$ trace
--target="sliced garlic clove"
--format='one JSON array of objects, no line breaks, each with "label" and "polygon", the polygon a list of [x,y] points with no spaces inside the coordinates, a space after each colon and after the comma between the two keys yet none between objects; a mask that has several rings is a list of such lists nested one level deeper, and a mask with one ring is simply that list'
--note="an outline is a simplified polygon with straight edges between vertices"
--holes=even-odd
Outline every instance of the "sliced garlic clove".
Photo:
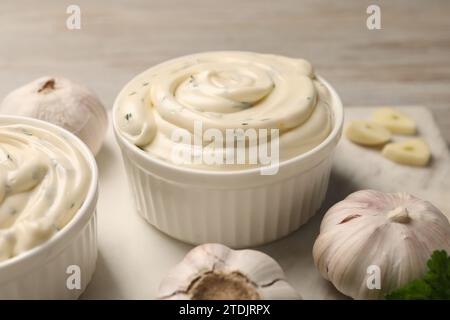
[{"label": "sliced garlic clove", "polygon": [[106,110],[95,94],[85,86],[76,83],[66,78],[45,76],[37,79],[11,92],[5,97],[0,106],[0,113],[4,114],[31,117],[46,121],[62,127],[78,136],[90,149],[95,155],[101,147],[107,129],[108,121]]},{"label": "sliced garlic clove", "polygon": [[426,166],[429,161],[431,156],[429,147],[423,140],[419,139],[413,139],[411,140],[387,144],[382,151],[383,156],[397,163],[415,166]]},{"label": "sliced garlic clove", "polygon": [[350,122],[346,129],[346,135],[348,139],[355,143],[363,145],[372,146],[382,145],[388,142],[391,138],[391,133],[387,129],[380,125],[371,121],[361,120],[355,120]]},{"label": "sliced garlic clove", "polygon": [[376,110],[373,114],[372,118],[374,122],[385,127],[393,133],[397,133],[401,134],[412,135],[416,133],[416,122],[411,118],[407,115],[399,111],[392,108],[384,107]]},{"label": "sliced garlic clove", "polygon": [[162,299],[215,300],[219,299],[230,300],[291,299],[301,299],[300,295],[289,285],[285,279],[284,273],[278,263],[267,255],[261,252],[253,250],[233,250],[221,244],[205,244],[196,247],[188,253],[182,262],[175,267],[161,283],[158,296]]}]

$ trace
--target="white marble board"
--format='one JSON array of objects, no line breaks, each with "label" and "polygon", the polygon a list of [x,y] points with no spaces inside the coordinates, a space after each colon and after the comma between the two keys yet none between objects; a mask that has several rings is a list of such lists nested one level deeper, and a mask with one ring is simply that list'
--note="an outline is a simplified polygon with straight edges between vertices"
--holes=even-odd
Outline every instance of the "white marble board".
[{"label": "white marble board", "polygon": [[[431,201],[450,217],[450,155],[445,143],[430,112],[423,107],[398,107],[418,121],[419,135],[430,144],[433,160],[428,168],[417,168],[402,166],[383,158],[378,150],[364,148],[353,144],[343,137],[337,149],[327,199],[322,210],[305,225],[293,234],[283,239],[258,248],[275,258],[284,269],[291,284],[307,299],[346,299],[330,284],[321,278],[314,266],[311,252],[314,241],[318,233],[321,218],[326,209],[353,191],[361,189],[373,188],[389,192],[406,191]],[[96,271],[90,285],[82,296],[83,299],[155,299],[160,280],[164,277],[168,270],[178,263],[192,246],[180,242],[165,235],[149,225],[135,212],[120,155],[110,127],[105,145],[97,157],[100,175],[100,193],[98,205],[98,233],[99,255]],[[349,107],[345,109],[346,121],[357,118],[369,118],[374,108]],[[397,135],[394,140],[400,140],[405,138]]]}]

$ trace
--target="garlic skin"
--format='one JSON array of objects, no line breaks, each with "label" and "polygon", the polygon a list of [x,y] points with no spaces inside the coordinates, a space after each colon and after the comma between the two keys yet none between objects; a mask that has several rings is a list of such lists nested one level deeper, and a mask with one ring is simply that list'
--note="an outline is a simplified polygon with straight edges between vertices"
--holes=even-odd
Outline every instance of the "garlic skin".
[{"label": "garlic skin", "polygon": [[35,118],[49,122],[64,128],[78,136],[90,149],[94,155],[100,150],[106,131],[108,124],[108,120],[106,110],[100,101],[93,92],[86,87],[65,78],[59,77],[46,76],[37,79],[9,93],[4,99],[0,106],[0,114],[23,116]]},{"label": "garlic skin", "polygon": [[[386,294],[400,287],[413,280],[422,277],[426,271],[426,263],[434,250],[445,250],[450,253],[450,224],[446,216],[430,203],[405,193],[394,193],[390,194],[372,190],[363,190],[354,193],[328,210],[322,221],[319,235],[313,247],[313,255],[315,264],[323,277],[332,282],[340,292],[355,299],[381,299]],[[369,289],[367,283],[370,279],[371,275],[367,268],[372,265],[378,266],[381,272],[380,283],[381,289]]]},{"label": "garlic skin", "polygon": [[258,300],[281,299],[301,299],[301,297],[287,282],[283,271],[277,262],[267,255],[261,252],[253,250],[233,250],[221,244],[203,244],[192,249],[178,265],[170,271],[166,278],[161,283],[158,294],[159,299],[182,300]]}]

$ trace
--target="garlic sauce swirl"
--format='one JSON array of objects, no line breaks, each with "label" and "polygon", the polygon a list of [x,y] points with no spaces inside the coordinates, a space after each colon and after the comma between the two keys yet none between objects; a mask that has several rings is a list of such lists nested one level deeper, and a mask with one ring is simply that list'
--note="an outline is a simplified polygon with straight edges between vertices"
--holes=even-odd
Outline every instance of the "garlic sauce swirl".
[{"label": "garlic sauce swirl", "polygon": [[[274,55],[245,52],[224,51],[200,53],[172,60],[149,69],[132,80],[122,91],[118,98],[115,120],[120,133],[132,143],[149,153],[166,161],[170,161],[171,151],[176,142],[171,140],[172,132],[178,128],[187,129],[193,136],[195,121],[201,120],[204,129],[214,128],[223,131],[230,129],[279,129],[279,141],[280,159],[286,159],[309,151],[326,139],[332,128],[331,96],[328,90],[315,76],[311,64],[304,60]],[[236,169],[236,166],[203,164],[199,167],[213,169]]]},{"label": "garlic sauce swirl", "polygon": [[0,261],[16,256],[44,242],[50,238],[70,221],[83,203],[88,192],[91,176],[87,162],[79,150],[63,135],[36,127],[23,124],[0,125]]}]

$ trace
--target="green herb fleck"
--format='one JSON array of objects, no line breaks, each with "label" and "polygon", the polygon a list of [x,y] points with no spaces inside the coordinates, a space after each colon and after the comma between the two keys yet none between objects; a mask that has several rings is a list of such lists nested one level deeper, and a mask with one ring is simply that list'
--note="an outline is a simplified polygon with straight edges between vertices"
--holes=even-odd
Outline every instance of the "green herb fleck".
[{"label": "green herb fleck", "polygon": [[428,270],[422,279],[418,279],[411,282],[400,288],[395,290],[384,297],[389,300],[446,300],[450,299],[450,258],[444,250],[439,251],[434,251],[427,263]]},{"label": "green herb fleck", "polygon": [[30,132],[24,129],[22,130],[23,134],[30,136],[32,136],[34,135]]},{"label": "green herb fleck", "polygon": [[197,84],[196,80],[192,74],[191,76],[190,74],[188,83],[192,84],[193,87],[198,87],[198,82]]},{"label": "green herb fleck", "polygon": [[132,113],[128,113],[125,115],[125,118],[128,122],[132,117]]},{"label": "green herb fleck", "polygon": [[134,91],[130,93],[129,96],[132,96],[136,94],[136,92]]},{"label": "green herb fleck", "polygon": [[148,86],[149,84],[149,82],[145,82],[141,85],[144,86]]},{"label": "green herb fleck", "polygon": [[7,160],[12,161],[13,161],[12,156],[11,158],[10,154],[7,154]]},{"label": "green herb fleck", "polygon": [[242,125],[245,126],[249,124],[247,122],[243,122]]}]

